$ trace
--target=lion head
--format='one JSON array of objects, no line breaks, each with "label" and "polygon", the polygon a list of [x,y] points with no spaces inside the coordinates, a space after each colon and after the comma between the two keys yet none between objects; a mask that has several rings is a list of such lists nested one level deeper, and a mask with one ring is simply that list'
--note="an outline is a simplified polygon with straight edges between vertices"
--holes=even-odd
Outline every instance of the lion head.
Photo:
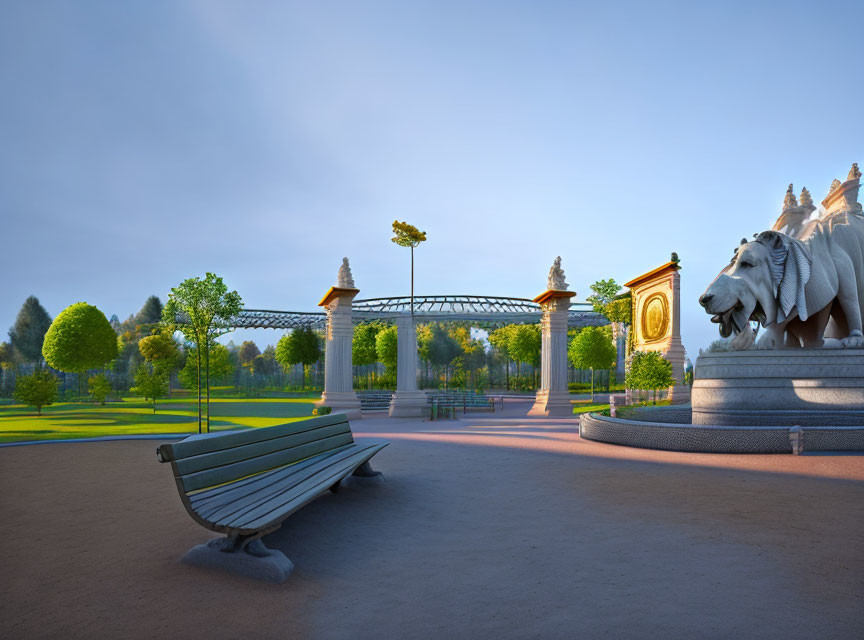
[{"label": "lion head", "polygon": [[700,303],[712,317],[712,322],[719,323],[721,336],[727,337],[734,333],[740,333],[751,319],[757,321],[764,327],[773,322],[782,322],[789,318],[794,307],[801,320],[807,320],[807,310],[804,298],[804,288],[810,277],[811,258],[809,250],[803,243],[784,234],[773,231],[764,231],[752,241],[742,240],[731,262],[715,279],[699,299]]}]

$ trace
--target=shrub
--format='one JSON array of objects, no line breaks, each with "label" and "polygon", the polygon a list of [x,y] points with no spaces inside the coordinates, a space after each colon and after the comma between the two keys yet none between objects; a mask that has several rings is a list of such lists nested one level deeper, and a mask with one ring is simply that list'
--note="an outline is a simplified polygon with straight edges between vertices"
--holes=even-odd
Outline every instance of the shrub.
[{"label": "shrub", "polygon": [[23,404],[35,407],[39,416],[43,406],[51,405],[55,401],[57,393],[57,378],[49,372],[44,370],[35,372],[31,375],[19,376],[16,382],[16,387],[13,393],[14,400]]},{"label": "shrub", "polygon": [[312,415],[319,416],[328,415],[332,413],[332,407],[328,406],[322,406],[317,407],[313,410]]},{"label": "shrub", "polygon": [[111,385],[104,372],[88,378],[88,390],[94,401],[104,405],[107,396],[111,389]]}]

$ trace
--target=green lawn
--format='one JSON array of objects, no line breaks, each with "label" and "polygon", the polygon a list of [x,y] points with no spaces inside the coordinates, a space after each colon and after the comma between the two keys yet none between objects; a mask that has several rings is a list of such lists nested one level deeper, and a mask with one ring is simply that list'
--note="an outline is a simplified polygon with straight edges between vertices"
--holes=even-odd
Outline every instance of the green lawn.
[{"label": "green lawn", "polygon": [[[197,433],[197,405],[194,399],[184,398],[161,400],[157,403],[157,414],[153,414],[152,405],[140,398],[130,397],[118,402],[110,402],[103,406],[86,403],[64,402],[45,407],[41,416],[37,416],[31,407],[12,404],[0,404],[0,443],[52,439],[67,439],[139,434],[180,433]],[[212,431],[247,427],[265,427],[310,417],[314,406],[312,397],[251,399],[223,398],[211,399],[211,427]]]},{"label": "green lawn", "polygon": [[608,409],[610,405],[607,403],[591,403],[589,400],[584,403],[578,403],[574,404],[573,411],[574,415],[592,412],[599,412]]}]

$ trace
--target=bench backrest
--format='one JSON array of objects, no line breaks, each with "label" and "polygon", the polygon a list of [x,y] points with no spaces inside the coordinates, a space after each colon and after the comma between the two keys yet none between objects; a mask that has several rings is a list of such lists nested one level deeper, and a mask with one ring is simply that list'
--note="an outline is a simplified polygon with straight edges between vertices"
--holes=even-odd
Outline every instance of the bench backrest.
[{"label": "bench backrest", "polygon": [[350,445],[354,442],[347,417],[343,414],[333,414],[271,427],[191,436],[179,442],[158,446],[157,453],[161,462],[171,462],[178,485],[185,493],[226,483]]}]

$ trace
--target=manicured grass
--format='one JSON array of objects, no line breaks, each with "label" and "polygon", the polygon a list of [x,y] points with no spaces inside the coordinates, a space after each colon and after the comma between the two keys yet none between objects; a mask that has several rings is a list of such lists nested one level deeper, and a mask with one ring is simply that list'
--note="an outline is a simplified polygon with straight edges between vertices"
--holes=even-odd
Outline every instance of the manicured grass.
[{"label": "manicured grass", "polygon": [[573,411],[574,415],[591,412],[597,412],[609,409],[609,403],[591,403],[588,400],[585,404],[579,403],[574,405]]},{"label": "manicured grass", "polygon": [[[31,407],[12,404],[0,405],[0,442],[99,437],[119,435],[174,433],[197,433],[197,404],[194,399],[184,398],[161,400],[157,403],[157,414],[153,414],[152,405],[141,398],[125,398],[120,402],[110,402],[103,406],[85,403],[59,403],[43,408],[43,416],[37,416]],[[248,427],[265,427],[310,417],[314,406],[311,398],[279,398],[249,399],[225,398],[211,399],[211,427],[212,431]]]}]

